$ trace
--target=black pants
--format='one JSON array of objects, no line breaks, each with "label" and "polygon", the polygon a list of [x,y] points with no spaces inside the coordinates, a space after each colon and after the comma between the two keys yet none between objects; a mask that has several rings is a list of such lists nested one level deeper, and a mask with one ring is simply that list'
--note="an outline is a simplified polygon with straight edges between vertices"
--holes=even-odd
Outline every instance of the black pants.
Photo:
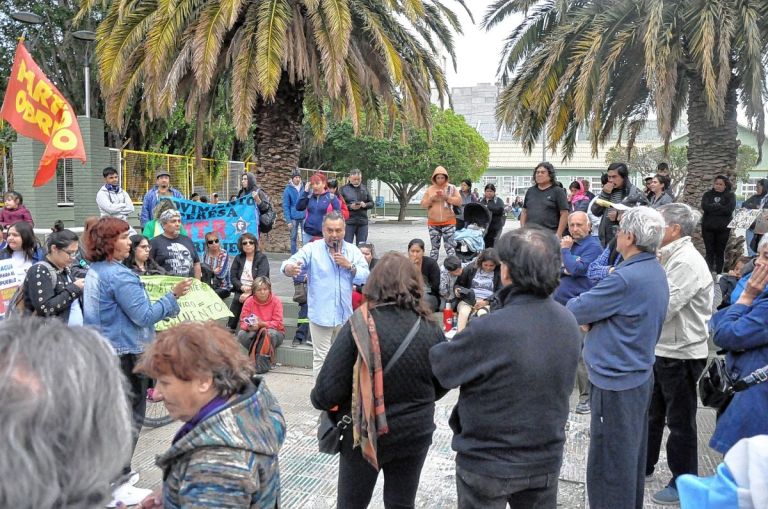
[{"label": "black pants", "polygon": [[705,245],[705,249],[706,253],[705,258],[710,270],[719,273],[723,272],[725,250],[730,236],[730,229],[726,228],[724,229],[714,230],[702,229],[702,238]]},{"label": "black pants", "polygon": [[677,478],[683,474],[698,475],[697,438],[696,412],[697,408],[697,381],[705,366],[707,359],[694,359],[684,360],[661,357],[657,356],[654,366],[654,385],[649,413],[647,463],[646,461],[646,475],[652,474],[658,461],[665,422],[670,431],[666,446],[667,462],[672,473],[672,478],[668,485],[674,486]]},{"label": "black pants", "polygon": [[241,292],[233,291],[232,296],[232,302],[230,306],[230,310],[233,314],[233,317],[229,318],[227,326],[231,329],[236,331],[239,329],[239,325],[240,315],[242,311],[243,303],[239,299],[242,294]]},{"label": "black pants", "polygon": [[642,509],[645,480],[645,470],[648,429],[648,412],[653,385],[653,375],[648,380],[636,388],[620,391],[605,390],[593,385],[590,396],[591,417],[589,453],[587,468],[587,489],[591,509]]},{"label": "black pants", "polygon": [[[345,229],[345,241],[356,245],[359,243],[367,241],[368,233],[368,224],[346,224]],[[356,241],[352,241],[356,238]]]},{"label": "black pants", "polygon": [[[337,509],[364,509],[368,507],[378,478],[378,473],[363,457],[359,448],[353,450],[350,445],[344,448],[344,443],[339,465]],[[395,458],[379,465],[384,474],[384,505],[386,509],[400,509],[413,508],[421,472],[428,450],[427,448],[414,455]]]},{"label": "black pants", "polygon": [[123,472],[125,474],[131,472],[131,458],[136,447],[146,411],[146,395],[149,381],[145,376],[133,373],[133,370],[138,360],[139,355],[133,354],[119,355],[120,368],[127,381],[129,393],[127,394],[129,406],[132,411],[132,440],[131,455],[126,466],[124,467]]},{"label": "black pants", "polygon": [[511,478],[496,478],[467,471],[457,465],[456,472],[458,503],[458,509],[504,509],[508,506],[513,509],[555,509],[557,505],[558,472],[553,473]]}]

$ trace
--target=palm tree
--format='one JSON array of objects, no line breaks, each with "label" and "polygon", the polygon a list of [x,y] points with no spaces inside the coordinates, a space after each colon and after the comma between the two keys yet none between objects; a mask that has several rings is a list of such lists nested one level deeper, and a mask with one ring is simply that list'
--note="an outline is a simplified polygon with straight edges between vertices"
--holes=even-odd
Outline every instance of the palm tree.
[{"label": "palm tree", "polygon": [[488,30],[513,13],[524,12],[524,20],[506,39],[499,70],[504,86],[496,110],[498,121],[513,128],[529,151],[545,129],[549,149],[554,150],[560,145],[565,158],[571,157],[579,129],[586,129],[593,151],[614,133],[626,137],[628,152],[651,113],[656,114],[658,129],[667,149],[672,130],[687,109],[689,133],[688,172],[682,200],[696,207],[717,173],[735,175],[738,148],[736,115],[739,103],[755,129],[760,146],[764,138],[766,87],[764,63],[768,41],[768,3],[748,0],[700,0],[686,1],[640,0],[548,1],[498,0],[489,7],[482,22]]},{"label": "palm tree", "polygon": [[[272,197],[276,210],[281,210],[280,199],[291,169],[299,162],[301,124],[306,113],[318,138],[323,134],[327,115],[350,118],[356,130],[364,128],[374,132],[384,132],[386,122],[405,117],[423,126],[429,121],[431,85],[442,103],[447,94],[447,85],[436,55],[440,45],[454,58],[452,31],[461,32],[456,14],[438,0],[112,0],[97,30],[97,53],[100,83],[107,103],[106,121],[120,130],[131,102],[140,91],[143,113],[150,119],[167,117],[179,100],[186,103],[188,118],[197,121],[197,132],[202,135],[218,87],[224,87],[229,92],[237,138],[246,138],[252,125],[261,185]],[[287,248],[287,229],[282,221],[271,234],[272,248]],[[105,0],[82,0],[81,16]]]}]

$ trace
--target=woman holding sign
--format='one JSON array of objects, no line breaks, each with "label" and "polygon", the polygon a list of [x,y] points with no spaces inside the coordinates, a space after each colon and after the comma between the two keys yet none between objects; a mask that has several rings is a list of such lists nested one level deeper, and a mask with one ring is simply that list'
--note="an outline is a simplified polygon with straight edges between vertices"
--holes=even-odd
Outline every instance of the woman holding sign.
[{"label": "woman holding sign", "polygon": [[[152,304],[137,274],[122,263],[129,255],[131,248],[128,222],[107,216],[102,218],[83,235],[87,258],[92,262],[85,278],[83,313],[85,326],[94,327],[109,341],[119,358],[121,370],[129,383],[130,390],[129,403],[133,411],[133,450],[138,439],[138,434],[145,413],[147,380],[143,377],[134,373],[134,368],[145,347],[154,337],[154,326],[156,322],[178,314],[179,310],[177,299],[187,293],[192,283],[192,279],[185,279],[174,286],[173,290]],[[123,470],[125,474],[131,473],[130,460]]]}]

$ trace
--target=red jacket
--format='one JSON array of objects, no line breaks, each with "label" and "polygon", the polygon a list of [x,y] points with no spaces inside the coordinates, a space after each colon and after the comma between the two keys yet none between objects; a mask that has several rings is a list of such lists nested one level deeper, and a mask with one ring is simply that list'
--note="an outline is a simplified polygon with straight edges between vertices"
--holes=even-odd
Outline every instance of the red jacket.
[{"label": "red jacket", "polygon": [[248,330],[248,325],[244,320],[248,317],[254,315],[267,324],[267,328],[285,332],[283,320],[283,305],[279,298],[272,294],[266,303],[261,304],[252,296],[248,297],[244,303],[240,317],[240,326],[242,330]]},{"label": "red jacket", "polygon": [[20,221],[25,221],[34,227],[34,223],[30,211],[21,204],[17,209],[10,210],[6,208],[0,209],[0,226],[5,227]]},{"label": "red jacket", "polygon": [[[343,197],[339,194],[333,194],[339,200],[342,215],[345,221],[349,219],[350,212]],[[330,213],[333,209],[332,205],[328,205],[327,213]]]}]

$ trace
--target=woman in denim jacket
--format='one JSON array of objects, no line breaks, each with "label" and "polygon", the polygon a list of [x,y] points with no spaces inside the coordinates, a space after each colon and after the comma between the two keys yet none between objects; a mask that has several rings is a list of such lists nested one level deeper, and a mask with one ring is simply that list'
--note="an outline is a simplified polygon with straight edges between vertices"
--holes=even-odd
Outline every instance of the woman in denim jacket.
[{"label": "woman in denim jacket", "polygon": [[[84,325],[95,328],[109,341],[119,359],[121,369],[130,387],[129,404],[133,411],[133,450],[136,445],[146,406],[147,379],[133,372],[139,356],[144,350],[144,346],[153,339],[155,322],[179,314],[178,298],[187,293],[191,285],[191,279],[182,280],[168,293],[152,304],[137,274],[121,263],[130,254],[129,223],[116,218],[104,216],[83,235],[87,258],[92,261],[85,280],[83,312]],[[123,473],[130,474],[130,457]]]}]

